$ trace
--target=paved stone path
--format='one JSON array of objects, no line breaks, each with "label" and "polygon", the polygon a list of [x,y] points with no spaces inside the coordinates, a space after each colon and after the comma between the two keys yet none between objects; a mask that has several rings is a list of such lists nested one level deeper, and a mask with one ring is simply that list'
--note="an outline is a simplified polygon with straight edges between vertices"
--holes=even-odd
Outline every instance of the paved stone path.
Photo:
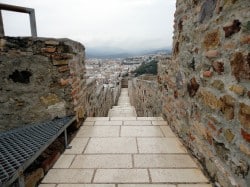
[{"label": "paved stone path", "polygon": [[159,117],[137,117],[134,108],[130,106],[127,89],[123,89],[117,106],[114,106],[109,113],[109,117],[88,117],[71,143],[73,149],[67,149],[44,178],[40,187],[211,187],[207,179],[200,170],[195,162],[188,154],[184,147],[169,127],[166,121]]}]

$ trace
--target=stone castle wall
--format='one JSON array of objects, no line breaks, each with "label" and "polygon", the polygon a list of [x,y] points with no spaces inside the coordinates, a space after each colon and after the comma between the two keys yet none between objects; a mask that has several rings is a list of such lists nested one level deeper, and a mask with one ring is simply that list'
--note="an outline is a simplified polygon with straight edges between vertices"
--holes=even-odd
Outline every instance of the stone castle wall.
[{"label": "stone castle wall", "polygon": [[86,83],[84,58],[85,56],[84,47],[80,43],[65,39],[31,38],[32,37],[23,38],[5,37],[0,39],[0,77],[1,81],[0,88],[1,93],[0,98],[0,131],[4,131],[34,122],[50,120],[56,117],[61,117],[71,115],[75,115],[80,125],[80,121],[88,116],[106,116],[110,108],[117,102],[121,88],[121,82],[113,87],[100,85],[96,85],[95,81]]},{"label": "stone castle wall", "polygon": [[70,40],[62,39],[30,38],[32,37],[22,38],[5,37],[0,39],[0,77],[1,81],[0,88],[1,92],[0,99],[0,130],[5,130],[29,123],[47,120],[68,115],[76,115],[78,119],[83,118],[85,112],[84,107],[84,99],[80,92],[86,87],[84,75],[85,70],[84,61],[84,47],[79,43]]},{"label": "stone castle wall", "polygon": [[177,7],[175,15],[173,51],[172,60],[166,60],[159,63],[159,70],[158,81],[160,89],[162,93],[163,106],[162,111],[165,118],[171,126],[193,153],[203,164],[205,168],[214,181],[218,181],[220,185],[225,187],[232,186],[250,186],[250,175],[249,171],[250,163],[250,53],[249,49],[250,41],[250,4],[249,0],[177,0]]},{"label": "stone castle wall", "polygon": [[128,84],[130,100],[131,104],[135,107],[137,114],[138,117],[157,117],[161,116],[161,109],[160,92],[159,92],[157,83],[156,76],[144,75],[139,77],[131,79]]},{"label": "stone castle wall", "polygon": [[95,80],[91,80],[93,81],[87,81],[86,98],[86,107],[85,105],[86,111],[86,115],[90,117],[106,117],[108,114],[109,109],[118,102],[118,99],[120,95],[121,89],[121,83],[118,84],[113,87],[111,87],[107,85],[97,85]]}]

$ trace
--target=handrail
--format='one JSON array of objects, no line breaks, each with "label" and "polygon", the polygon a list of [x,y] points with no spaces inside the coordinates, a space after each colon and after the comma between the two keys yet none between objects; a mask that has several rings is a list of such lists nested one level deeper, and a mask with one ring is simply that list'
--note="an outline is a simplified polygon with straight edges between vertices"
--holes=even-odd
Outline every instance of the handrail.
[{"label": "handrail", "polygon": [[17,6],[5,4],[0,3],[0,37],[5,36],[4,29],[3,21],[2,16],[2,10],[12,11],[17,12],[23,13],[27,13],[29,14],[30,22],[31,34],[33,37],[37,37],[36,18],[35,20],[35,10],[31,8],[29,8]]}]

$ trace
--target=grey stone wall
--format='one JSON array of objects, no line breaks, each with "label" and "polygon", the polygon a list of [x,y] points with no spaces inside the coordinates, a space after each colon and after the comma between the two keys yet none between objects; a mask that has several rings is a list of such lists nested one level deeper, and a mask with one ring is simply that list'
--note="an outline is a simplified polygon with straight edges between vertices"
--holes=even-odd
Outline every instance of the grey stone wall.
[{"label": "grey stone wall", "polygon": [[121,82],[119,82],[115,85],[111,87],[108,85],[97,85],[95,80],[88,80],[87,83],[87,88],[85,93],[86,95],[86,107],[85,105],[86,111],[86,115],[89,117],[104,117],[108,116],[108,112],[112,107],[114,104],[115,106],[118,101],[118,99],[120,95],[121,89]]},{"label": "grey stone wall", "polygon": [[156,76],[148,75],[143,75],[141,76],[133,79],[129,81],[128,88],[129,86],[129,93],[131,105],[135,107],[137,114],[138,117],[157,117],[161,116],[161,102],[160,98],[161,92],[159,91]]},{"label": "grey stone wall", "polygon": [[84,66],[84,47],[79,43],[66,39],[30,38],[21,38],[5,37],[0,39],[0,78],[1,82],[0,87],[0,131],[6,130],[24,125],[28,123],[47,120],[68,115],[76,115],[78,120],[82,119],[85,113],[84,104],[85,101],[81,94],[81,90],[85,89]]},{"label": "grey stone wall", "polygon": [[174,32],[173,53],[172,60],[167,60],[163,61],[159,64],[160,70],[158,78],[159,87],[162,92],[163,108],[162,107],[163,115],[171,126],[193,153],[202,163],[214,182],[218,182],[222,186],[226,187],[231,186],[250,186],[250,176],[249,172],[250,158],[250,55],[249,51],[250,41],[250,4],[249,0],[177,0],[176,6]]}]

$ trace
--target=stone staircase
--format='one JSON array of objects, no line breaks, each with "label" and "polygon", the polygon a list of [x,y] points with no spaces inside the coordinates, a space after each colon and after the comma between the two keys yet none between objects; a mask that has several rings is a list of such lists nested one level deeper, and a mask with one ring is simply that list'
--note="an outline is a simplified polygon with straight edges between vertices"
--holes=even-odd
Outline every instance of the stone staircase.
[{"label": "stone staircase", "polygon": [[211,187],[211,185],[200,169],[195,160],[189,155],[187,151],[165,121],[160,117],[136,117],[135,109],[130,105],[128,95],[127,89],[123,89],[117,106],[114,106],[109,112],[109,117],[88,117],[79,130],[71,143],[72,148],[66,150],[45,177],[39,187]]},{"label": "stone staircase", "polygon": [[117,106],[113,106],[112,109],[109,110],[108,116],[111,117],[134,117],[138,116],[136,114],[135,108],[132,106],[131,105],[129,100],[128,91],[128,90],[124,88],[121,90],[121,94],[118,101],[118,105]]}]

